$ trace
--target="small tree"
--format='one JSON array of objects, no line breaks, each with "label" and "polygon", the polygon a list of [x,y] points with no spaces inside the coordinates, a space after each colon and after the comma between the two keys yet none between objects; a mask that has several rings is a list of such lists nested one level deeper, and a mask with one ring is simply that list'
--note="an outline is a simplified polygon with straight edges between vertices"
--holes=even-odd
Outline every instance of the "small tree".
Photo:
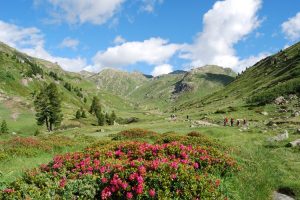
[{"label": "small tree", "polygon": [[80,119],[82,114],[81,115],[81,111],[79,110],[77,110],[76,115],[75,114],[76,119]]},{"label": "small tree", "polygon": [[96,114],[96,115],[98,122],[99,127],[100,126],[104,126],[105,124],[106,118],[105,120],[105,115],[100,111],[99,113],[99,110]]},{"label": "small tree", "polygon": [[83,109],[81,116],[83,118],[87,118],[85,111]]},{"label": "small tree", "polygon": [[1,124],[1,127],[0,132],[3,133],[8,133],[8,129],[9,131],[7,124],[5,120],[3,120]]},{"label": "small tree", "polygon": [[40,92],[37,96],[34,102],[36,113],[37,125],[42,125],[46,124],[48,131],[53,131],[53,127],[55,126],[59,126],[63,118],[63,116],[61,113],[61,101],[59,93],[57,87],[55,83],[51,83],[43,88],[42,88]]},{"label": "small tree", "polygon": [[111,125],[113,125],[115,121],[117,118],[117,117],[114,111],[113,110],[110,116]]},{"label": "small tree", "polygon": [[93,99],[89,112],[89,113],[97,115],[98,112],[101,112],[101,107],[100,102],[98,98],[99,97],[94,96]]}]

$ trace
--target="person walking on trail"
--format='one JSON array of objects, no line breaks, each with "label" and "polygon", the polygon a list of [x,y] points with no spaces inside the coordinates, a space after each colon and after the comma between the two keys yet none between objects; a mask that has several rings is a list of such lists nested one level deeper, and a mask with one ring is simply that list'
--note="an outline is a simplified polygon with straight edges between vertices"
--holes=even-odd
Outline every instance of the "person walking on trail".
[{"label": "person walking on trail", "polygon": [[224,126],[227,126],[228,120],[228,118],[226,116],[224,119]]},{"label": "person walking on trail", "polygon": [[230,121],[232,127],[233,125],[234,127],[234,119],[232,117]]},{"label": "person walking on trail", "polygon": [[247,122],[245,118],[243,121],[243,125],[246,126],[247,124]]}]

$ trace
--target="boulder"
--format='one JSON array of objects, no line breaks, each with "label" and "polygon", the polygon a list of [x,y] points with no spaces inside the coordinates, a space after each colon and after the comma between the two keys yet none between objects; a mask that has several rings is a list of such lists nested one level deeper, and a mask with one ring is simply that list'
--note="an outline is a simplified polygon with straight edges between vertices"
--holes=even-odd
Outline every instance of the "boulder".
[{"label": "boulder", "polygon": [[296,117],[300,116],[300,112],[298,111],[293,111],[292,115],[290,116],[295,117]]},{"label": "boulder", "polygon": [[283,133],[279,134],[276,136],[268,138],[268,141],[272,142],[276,142],[285,140],[289,138],[289,135],[287,130],[286,129]]},{"label": "boulder", "polygon": [[288,111],[285,109],[280,108],[278,111],[280,113],[286,113]]},{"label": "boulder", "polygon": [[269,115],[268,112],[262,111],[264,112],[261,112],[262,115],[267,116]]},{"label": "boulder", "polygon": [[297,139],[297,140],[290,142],[289,142],[287,146],[291,147],[295,147],[299,146],[300,148],[300,139]]},{"label": "boulder", "polygon": [[293,200],[295,199],[285,194],[280,193],[276,191],[276,192],[273,193],[273,200]]},{"label": "boulder", "polygon": [[291,94],[288,96],[289,100],[294,100],[298,99],[298,96],[294,94]]},{"label": "boulder", "polygon": [[274,101],[275,104],[279,105],[283,105],[289,102],[282,96],[278,96],[280,97],[277,97]]}]

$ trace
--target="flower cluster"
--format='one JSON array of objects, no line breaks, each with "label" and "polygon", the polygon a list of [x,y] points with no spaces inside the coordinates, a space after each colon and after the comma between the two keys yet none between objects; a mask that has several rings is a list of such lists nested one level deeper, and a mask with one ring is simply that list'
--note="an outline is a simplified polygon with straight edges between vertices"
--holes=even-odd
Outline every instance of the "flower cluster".
[{"label": "flower cluster", "polygon": [[[222,178],[229,175],[236,170],[236,164],[234,160],[227,155],[214,148],[209,148],[196,145],[187,145],[176,141],[168,143],[158,144],[152,144],[140,142],[129,142],[116,142],[98,147],[90,148],[83,152],[71,153],[55,156],[52,162],[42,165],[40,169],[26,174],[26,184],[30,184],[31,190],[42,191],[38,193],[42,196],[52,194],[71,199],[78,197],[86,199],[182,199],[212,199],[225,198],[221,188]],[[13,184],[12,187],[7,189],[1,194],[10,195],[23,196],[30,195],[28,191],[20,191]],[[9,193],[6,191],[14,191]]]}]

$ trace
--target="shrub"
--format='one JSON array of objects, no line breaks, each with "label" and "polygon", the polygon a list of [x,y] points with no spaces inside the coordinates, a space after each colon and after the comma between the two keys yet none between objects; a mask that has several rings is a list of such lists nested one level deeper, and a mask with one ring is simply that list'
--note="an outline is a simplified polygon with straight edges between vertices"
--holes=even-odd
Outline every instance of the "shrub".
[{"label": "shrub", "polygon": [[202,148],[201,146],[187,145],[180,142],[174,142],[166,144],[151,144],[139,142],[113,142],[113,143],[92,148],[86,149],[87,151],[55,156],[51,162],[43,165],[39,168],[27,172],[22,179],[14,182],[7,188],[0,193],[0,199],[68,199],[176,199],[225,199],[226,197],[221,186],[224,178],[236,171],[237,167],[236,162],[227,155],[213,148]]},{"label": "shrub", "polygon": [[134,129],[133,129],[122,131],[116,134],[112,139],[113,140],[118,140],[135,139],[133,140],[140,139],[153,139],[157,136],[159,136],[159,134],[155,132],[147,130],[136,128]]}]

